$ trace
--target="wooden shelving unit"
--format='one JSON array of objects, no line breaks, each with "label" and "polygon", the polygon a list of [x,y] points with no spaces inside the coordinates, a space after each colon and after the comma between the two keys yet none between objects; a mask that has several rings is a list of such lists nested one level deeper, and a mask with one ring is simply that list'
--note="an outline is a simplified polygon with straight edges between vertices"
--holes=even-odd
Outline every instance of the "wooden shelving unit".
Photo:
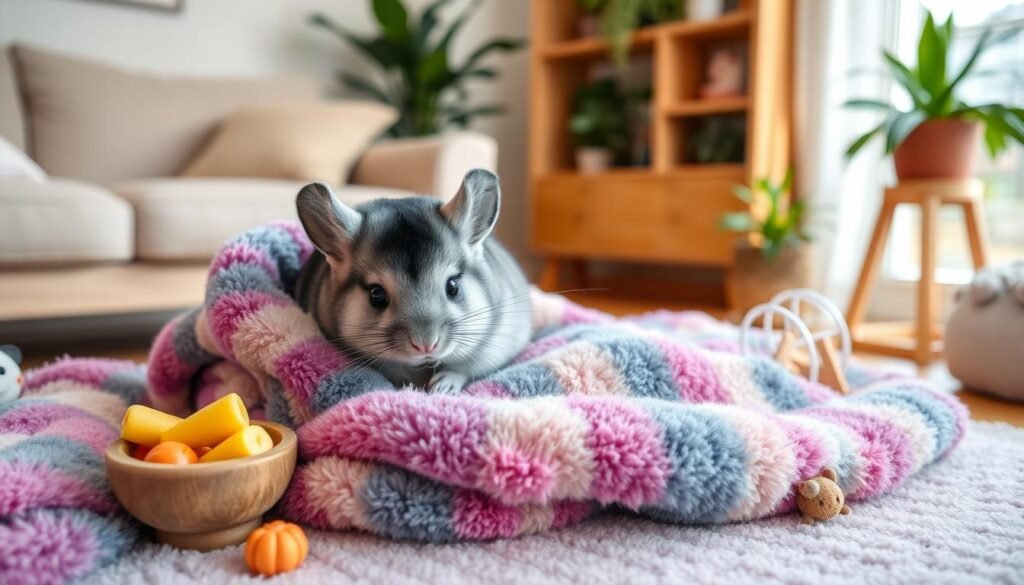
[{"label": "wooden shelving unit", "polygon": [[750,101],[747,96],[733,97],[709,99],[697,99],[682,101],[665,105],[664,114],[670,118],[708,115],[738,112],[745,112],[749,107]]},{"label": "wooden shelving unit", "polygon": [[[578,38],[550,44],[542,49],[542,55],[545,60],[552,61],[576,59],[588,59],[603,60],[607,58],[608,50],[608,43],[598,36],[591,38]],[[633,51],[652,47],[656,36],[653,30],[645,29],[635,32],[632,38]]]},{"label": "wooden shelving unit", "polygon": [[[718,229],[720,214],[743,207],[731,194],[734,186],[764,176],[781,177],[790,164],[793,0],[741,0],[738,9],[710,22],[677,21],[639,29],[633,34],[632,52],[652,59],[652,98],[650,136],[650,166],[618,168],[594,176],[575,172],[572,140],[566,128],[575,89],[589,80],[592,65],[608,61],[608,44],[601,38],[578,38],[576,31],[578,16],[575,0],[532,0],[530,156],[531,192],[531,243],[535,252],[549,259],[542,286],[554,286],[563,263],[570,260],[578,273],[583,262],[600,260],[712,267],[721,271],[724,301],[732,303],[731,280],[734,263],[734,237]],[[731,164],[697,164],[687,158],[686,146],[692,126],[707,116],[744,116],[746,137],[744,162]],[[704,77],[709,49],[727,42],[744,43],[747,53],[747,94],[739,97],[703,99],[697,94]]]}]

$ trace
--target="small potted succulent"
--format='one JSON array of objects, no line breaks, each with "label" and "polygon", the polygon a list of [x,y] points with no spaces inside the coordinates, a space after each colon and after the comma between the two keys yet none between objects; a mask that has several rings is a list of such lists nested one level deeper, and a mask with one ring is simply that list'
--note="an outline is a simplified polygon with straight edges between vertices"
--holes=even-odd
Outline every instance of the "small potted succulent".
[{"label": "small potted succulent", "polygon": [[576,92],[573,103],[573,112],[568,122],[568,128],[576,143],[576,162],[578,170],[586,175],[606,170],[612,166],[616,159],[629,144],[629,127],[627,103],[615,80],[610,78],[605,78],[579,87]]},{"label": "small potted succulent", "polygon": [[804,227],[805,202],[792,200],[790,191],[792,183],[792,169],[780,185],[765,178],[758,180],[753,189],[741,185],[734,188],[735,196],[748,205],[759,207],[758,199],[763,197],[767,210],[762,218],[756,217],[749,211],[727,213],[722,216],[720,225],[723,229],[745,235],[736,250],[736,291],[739,308],[745,311],[758,304],[766,302],[783,290],[812,286],[813,258],[809,244],[811,237]]},{"label": "small potted succulent", "polygon": [[1024,144],[1024,109],[995,102],[972,105],[961,100],[956,93],[962,83],[976,73],[975,68],[985,51],[1016,32],[1012,30],[996,34],[989,28],[983,32],[963,66],[953,74],[949,66],[953,26],[952,14],[942,25],[936,23],[932,15],[928,14],[919,39],[916,65],[903,63],[887,50],[883,53],[889,72],[911,99],[912,107],[903,111],[887,101],[856,99],[846,103],[847,107],[873,109],[884,113],[884,120],[855,140],[845,153],[851,158],[876,136],[884,137],[886,153],[893,154],[897,176],[902,180],[910,179],[961,178],[974,174],[979,144],[983,134],[988,153],[994,157],[1004,151],[1012,140]]}]

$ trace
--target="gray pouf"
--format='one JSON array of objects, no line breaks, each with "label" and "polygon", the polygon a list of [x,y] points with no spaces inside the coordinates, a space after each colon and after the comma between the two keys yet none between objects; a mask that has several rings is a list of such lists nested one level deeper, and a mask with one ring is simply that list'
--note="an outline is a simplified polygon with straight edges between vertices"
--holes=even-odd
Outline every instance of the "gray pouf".
[{"label": "gray pouf", "polygon": [[970,285],[958,293],[956,305],[948,321],[944,338],[945,356],[951,373],[969,388],[1016,401],[1024,401],[1024,260],[1008,265],[983,269],[978,272]]}]

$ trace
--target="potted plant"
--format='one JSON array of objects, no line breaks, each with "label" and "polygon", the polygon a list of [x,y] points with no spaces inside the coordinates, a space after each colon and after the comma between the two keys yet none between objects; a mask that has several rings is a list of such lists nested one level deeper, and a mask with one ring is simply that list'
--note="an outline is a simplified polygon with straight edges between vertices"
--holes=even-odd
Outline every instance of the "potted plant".
[{"label": "potted plant", "polygon": [[736,258],[736,294],[739,308],[744,311],[767,301],[783,290],[806,287],[812,285],[813,259],[809,244],[811,237],[804,227],[805,204],[791,199],[791,188],[793,175],[791,169],[781,184],[776,184],[765,178],[758,180],[753,190],[745,186],[734,187],[734,195],[750,207],[759,196],[764,198],[767,210],[762,219],[756,218],[750,211],[732,212],[723,215],[720,222],[721,228],[745,235],[737,247]]},{"label": "potted plant", "polygon": [[601,30],[609,45],[609,53],[614,63],[621,68],[626,67],[633,31],[638,27],[676,20],[682,17],[682,0],[606,0],[601,3]]},{"label": "potted plant", "polygon": [[598,36],[601,32],[601,15],[607,3],[607,0],[577,0],[577,4],[580,14],[577,21],[577,29],[580,37],[589,37]]},{"label": "potted plant", "polygon": [[744,161],[746,145],[746,117],[742,115],[727,114],[704,117],[693,123],[685,145],[688,162],[703,164],[740,163]]},{"label": "potted plant", "polygon": [[575,93],[573,104],[573,112],[568,122],[568,128],[576,142],[576,161],[578,170],[585,174],[600,172],[611,167],[616,158],[629,143],[629,136],[626,100],[614,79],[605,78],[580,86]]},{"label": "potted plant", "polygon": [[497,70],[482,65],[482,61],[491,53],[516,51],[525,44],[521,39],[497,38],[486,42],[470,52],[460,65],[453,65],[449,59],[449,49],[453,40],[468,18],[470,11],[480,2],[473,2],[440,34],[435,34],[438,23],[438,12],[450,0],[436,0],[428,5],[417,19],[410,19],[402,0],[372,0],[372,6],[380,31],[377,37],[355,35],[324,14],[316,12],[309,17],[310,24],[329,31],[354,47],[381,70],[382,84],[345,71],[338,74],[343,83],[350,88],[394,107],[400,116],[389,132],[393,136],[414,136],[435,134],[447,126],[467,127],[474,118],[501,113],[503,109],[500,104],[470,105],[466,84],[473,80],[491,80],[497,77]]},{"label": "potted plant", "polygon": [[948,72],[953,26],[952,14],[943,25],[937,25],[929,12],[919,38],[916,65],[905,64],[888,51],[883,52],[890,74],[911,98],[912,108],[904,111],[885,101],[857,99],[846,102],[847,107],[874,109],[885,113],[882,122],[855,140],[849,147],[846,154],[850,158],[878,134],[884,137],[886,153],[893,153],[897,176],[902,180],[928,178],[962,178],[973,175],[983,127],[985,144],[990,155],[994,157],[1004,151],[1010,140],[1024,144],[1024,109],[1012,107],[996,102],[974,105],[963,102],[956,94],[960,85],[974,73],[976,64],[987,49],[1012,35],[1015,31],[995,35],[990,28],[984,31],[963,66],[952,76]]}]

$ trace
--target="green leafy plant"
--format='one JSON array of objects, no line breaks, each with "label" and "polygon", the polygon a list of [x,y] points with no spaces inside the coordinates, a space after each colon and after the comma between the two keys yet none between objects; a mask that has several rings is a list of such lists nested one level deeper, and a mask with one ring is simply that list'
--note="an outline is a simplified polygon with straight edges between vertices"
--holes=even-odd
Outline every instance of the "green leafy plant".
[{"label": "green leafy plant", "polygon": [[705,117],[692,125],[692,132],[686,142],[686,150],[688,161],[704,164],[709,163],[736,163],[743,162],[746,143],[746,117],[742,115],[717,115]]},{"label": "green leafy plant", "polygon": [[743,185],[734,187],[734,195],[749,206],[755,202],[758,192],[763,194],[768,204],[768,209],[763,219],[755,218],[750,211],[725,213],[720,220],[720,226],[723,230],[747,234],[756,234],[759,246],[766,260],[774,261],[785,247],[798,245],[811,241],[811,237],[804,227],[804,220],[806,207],[803,201],[793,201],[791,195],[793,172],[790,168],[781,184],[777,184],[766,178],[759,179],[755,185],[756,191]]},{"label": "green leafy plant", "polygon": [[615,152],[619,152],[628,145],[629,133],[627,102],[617,83],[612,78],[605,78],[589,84],[582,85],[576,91],[573,102],[573,113],[568,122],[568,127],[578,146],[585,147],[599,147],[608,148]]},{"label": "green leafy plant", "polygon": [[885,112],[882,122],[852,142],[845,155],[852,157],[877,135],[884,136],[886,153],[890,153],[917,127],[925,121],[941,119],[957,119],[981,122],[985,127],[985,143],[990,154],[994,157],[1007,148],[1009,139],[1024,144],[1024,109],[993,103],[970,105],[960,100],[956,93],[962,83],[976,73],[975,67],[986,50],[1015,33],[1011,30],[996,35],[990,27],[984,31],[961,69],[951,76],[948,71],[953,28],[952,15],[940,26],[929,12],[919,38],[916,66],[905,64],[888,51],[882,52],[890,74],[912,99],[913,108],[904,111],[885,101],[856,99],[845,102],[847,107],[872,109]]},{"label": "green leafy plant", "polygon": [[579,1],[596,9],[589,12],[601,11],[602,34],[608,41],[613,62],[622,67],[627,64],[630,45],[633,31],[639,26],[664,22],[682,18],[682,0],[603,0],[599,2],[584,0]]},{"label": "green leafy plant", "polygon": [[583,13],[594,15],[601,13],[607,3],[608,0],[577,0],[577,5]]},{"label": "green leafy plant", "polygon": [[394,136],[413,136],[433,134],[450,125],[465,127],[476,117],[500,114],[503,110],[502,105],[492,104],[470,106],[466,84],[473,80],[493,80],[499,75],[496,69],[482,65],[482,61],[491,53],[515,51],[525,45],[521,39],[496,38],[472,50],[460,65],[450,63],[449,51],[452,41],[465,24],[479,0],[472,3],[442,32],[435,34],[439,21],[439,12],[451,0],[435,0],[424,9],[417,19],[411,19],[402,0],[371,0],[380,34],[374,37],[357,35],[322,13],[310,14],[309,21],[312,25],[327,30],[352,46],[381,70],[383,84],[348,72],[339,73],[340,80],[350,88],[396,108],[400,116],[389,132]]}]

